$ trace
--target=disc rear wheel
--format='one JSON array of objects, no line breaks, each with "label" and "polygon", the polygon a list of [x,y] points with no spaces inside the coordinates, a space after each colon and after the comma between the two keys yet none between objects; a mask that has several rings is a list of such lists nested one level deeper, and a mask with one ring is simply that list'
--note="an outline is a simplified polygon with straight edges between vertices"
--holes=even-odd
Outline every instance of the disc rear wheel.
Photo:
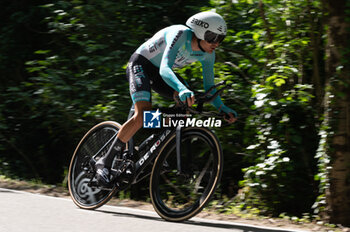
[{"label": "disc rear wheel", "polygon": [[120,126],[117,122],[108,121],[107,122],[103,122],[95,126],[88,131],[82,139],[75,150],[70,164],[68,177],[68,185],[70,194],[75,204],[81,208],[88,209],[94,209],[99,207],[106,203],[114,194],[117,190],[115,187],[108,189],[96,186],[92,186],[91,183],[94,179],[95,172],[94,169],[94,164],[90,164],[91,158],[97,154],[96,159],[98,159],[108,151],[112,141],[116,136],[119,130]]}]

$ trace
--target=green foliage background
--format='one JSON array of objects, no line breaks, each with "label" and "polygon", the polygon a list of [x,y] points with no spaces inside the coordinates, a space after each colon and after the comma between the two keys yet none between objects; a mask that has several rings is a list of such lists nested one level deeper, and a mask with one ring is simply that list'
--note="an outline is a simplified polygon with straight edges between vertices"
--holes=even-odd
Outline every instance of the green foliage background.
[{"label": "green foliage background", "polygon": [[[0,173],[12,177],[41,180],[46,183],[62,183],[74,148],[84,133],[96,123],[105,120],[125,121],[131,102],[125,74],[125,67],[130,56],[137,47],[161,28],[174,24],[183,24],[189,16],[201,11],[214,9],[226,19],[229,29],[227,38],[218,49],[215,70],[216,81],[226,80],[233,84],[233,88],[225,92],[222,99],[239,113],[239,121],[233,126],[215,130],[224,148],[225,160],[224,174],[217,199],[229,198],[226,210],[239,203],[243,207],[257,207],[263,214],[278,215],[284,212],[295,215],[317,212],[322,206],[323,189],[318,186],[326,177],[318,166],[324,163],[324,156],[317,151],[322,135],[322,107],[325,79],[325,39],[324,10],[321,1],[258,0],[206,1],[181,0],[173,2],[146,0],[141,1],[131,0],[114,1],[108,0],[37,1],[5,0],[1,2],[0,43]],[[177,71],[195,88],[202,89],[201,65],[196,63]],[[156,95],[156,102],[160,105],[169,104]],[[146,195],[138,194],[133,197],[146,199]],[[139,186],[137,191],[143,193],[145,187]]]}]

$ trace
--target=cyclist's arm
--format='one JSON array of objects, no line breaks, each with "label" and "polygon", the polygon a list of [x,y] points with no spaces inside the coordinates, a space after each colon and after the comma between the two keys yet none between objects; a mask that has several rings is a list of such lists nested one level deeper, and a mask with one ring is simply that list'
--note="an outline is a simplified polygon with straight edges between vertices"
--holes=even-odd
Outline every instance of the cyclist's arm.
[{"label": "cyclist's arm", "polygon": [[182,91],[187,90],[186,86],[179,81],[172,69],[172,67],[174,64],[177,54],[178,51],[181,46],[186,43],[186,40],[187,36],[185,31],[181,30],[178,31],[170,32],[166,35],[166,47],[164,51],[160,65],[160,74],[164,81],[171,87],[175,90],[180,93]]},{"label": "cyclist's arm", "polygon": [[[203,83],[205,91],[208,91],[215,84],[214,81],[214,68],[215,56],[215,52],[213,52],[213,53],[206,57],[201,61],[203,73]],[[236,112],[225,105],[224,104],[221,99],[219,95],[212,101],[212,105],[220,111],[222,111],[226,113],[233,113],[235,117],[237,117],[237,113]],[[215,89],[210,92],[215,95],[216,90]]]},{"label": "cyclist's arm", "polygon": [[[215,56],[215,52],[214,52],[209,56],[205,57],[205,59],[201,61],[202,67],[203,79],[203,83],[205,91],[207,91],[215,84],[214,81],[214,68]],[[213,105],[219,110],[224,104],[221,99],[220,96],[217,96],[212,102]],[[210,92],[213,94],[217,91],[215,89]]]}]

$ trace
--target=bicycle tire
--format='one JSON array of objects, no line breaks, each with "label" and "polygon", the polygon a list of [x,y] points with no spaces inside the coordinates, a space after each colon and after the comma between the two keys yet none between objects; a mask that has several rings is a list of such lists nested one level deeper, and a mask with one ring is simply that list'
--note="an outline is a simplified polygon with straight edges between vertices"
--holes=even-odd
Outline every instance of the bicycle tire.
[{"label": "bicycle tire", "polygon": [[182,147],[181,152],[182,173],[178,173],[177,169],[176,140],[175,133],[162,148],[154,164],[151,175],[150,182],[150,193],[153,206],[156,212],[164,219],[168,221],[178,222],[186,220],[198,214],[206,205],[209,202],[215,191],[221,178],[223,166],[223,155],[221,146],[215,134],[208,129],[204,128],[186,128],[182,129],[181,142]]},{"label": "bicycle tire", "polygon": [[[117,122],[109,121],[105,121],[94,126],[86,133],[79,143],[74,152],[70,163],[68,177],[68,186],[70,195],[74,203],[79,207],[85,209],[95,209],[103,205],[111,199],[116,192],[117,188],[108,189],[89,187],[88,184],[93,174],[87,172],[84,168],[86,169],[86,162],[89,162],[92,156],[96,154],[111,138],[117,134],[121,126]],[[105,146],[103,151],[108,150],[109,146]]]}]

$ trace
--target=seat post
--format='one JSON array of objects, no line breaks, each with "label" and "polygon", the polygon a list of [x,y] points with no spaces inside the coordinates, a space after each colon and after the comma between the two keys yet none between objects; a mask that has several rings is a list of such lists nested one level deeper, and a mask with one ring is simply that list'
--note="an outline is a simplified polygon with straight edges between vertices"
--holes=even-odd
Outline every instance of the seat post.
[{"label": "seat post", "polygon": [[133,116],[135,111],[135,107],[133,103],[132,106],[130,108],[127,120],[128,120]]},{"label": "seat post", "polygon": [[181,158],[181,131],[182,127],[181,126],[177,126],[176,129],[176,148],[177,164],[178,174],[181,174],[182,173]]},{"label": "seat post", "polygon": [[[128,147],[128,151],[131,156],[134,154],[134,141],[132,136],[129,141],[127,143]],[[127,120],[128,120],[133,116],[135,112],[135,107],[133,103],[132,106],[130,108]]]}]

